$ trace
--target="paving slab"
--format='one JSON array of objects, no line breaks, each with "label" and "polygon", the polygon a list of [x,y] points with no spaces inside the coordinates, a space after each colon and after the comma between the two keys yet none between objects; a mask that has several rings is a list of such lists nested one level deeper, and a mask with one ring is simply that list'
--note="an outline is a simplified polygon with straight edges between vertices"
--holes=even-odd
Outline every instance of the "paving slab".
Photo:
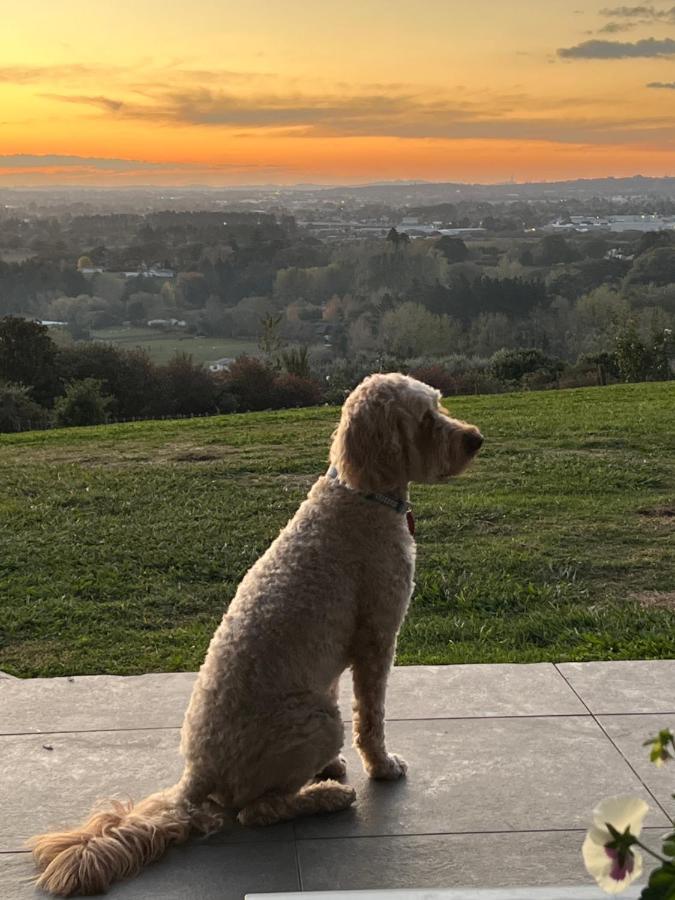
[{"label": "paving slab", "polygon": [[303,887],[306,891],[399,889],[432,889],[465,887],[490,888],[531,885],[592,885],[598,899],[602,896],[583,866],[581,847],[585,835],[584,831],[543,832],[532,833],[440,835],[305,840],[298,843],[298,857]]},{"label": "paving slab", "polygon": [[[395,667],[390,674],[386,713],[388,719],[409,719],[586,714],[587,710],[551,663],[535,664],[513,664]],[[341,682],[341,704],[345,719],[350,718],[351,696],[351,679],[348,674]]]},{"label": "paving slab", "polygon": [[[115,884],[105,896],[111,900],[185,900],[192,897],[201,900],[240,900],[246,893],[298,891],[300,887],[294,846],[292,842],[278,842],[207,847],[190,844],[174,848],[159,862],[145,869],[133,880]],[[34,872],[30,854],[0,854],[0,897],[4,900],[46,900],[47,895],[29,884]]]},{"label": "paving slab", "polygon": [[116,676],[106,675],[10,680],[0,682],[0,734],[8,734],[111,729],[166,727],[180,727],[196,675],[192,673],[165,673],[134,676]]},{"label": "paving slab", "polygon": [[644,741],[654,736],[662,729],[668,727],[675,731],[675,715],[652,714],[648,715],[601,716],[597,719],[657,801],[659,801],[670,817],[675,819],[675,801],[672,796],[675,789],[675,766],[671,764],[658,767],[649,760],[649,747],[642,746]]},{"label": "paving slab", "polygon": [[675,659],[669,660],[649,660],[572,663],[561,663],[556,666],[593,714],[613,714],[675,712]]},{"label": "paving slab", "polygon": [[[45,679],[9,679],[0,681],[0,734],[8,734],[163,727],[180,727],[196,675],[192,673],[166,673],[135,676],[80,676]],[[588,712],[552,664],[526,664],[395,667],[391,672],[387,703],[387,717],[393,719],[536,715],[566,715]],[[351,674],[346,672],[341,682],[341,705],[346,722],[351,718]]]},{"label": "paving slab", "polygon": [[[401,754],[409,763],[408,777],[397,782],[374,782],[366,778],[352,748],[348,749],[348,781],[358,790],[356,807],[324,818],[308,818],[295,822],[296,837],[303,838],[528,830],[567,829],[586,826],[593,807],[604,797],[621,793],[636,794],[649,801],[649,794],[598,725],[591,717],[508,718],[504,719],[461,719],[387,723],[388,748]],[[648,824],[664,825],[668,822],[660,810],[653,809]]]},{"label": "paving slab", "polygon": [[[101,798],[140,799],[157,790],[175,784],[182,771],[178,729],[167,730],[67,733],[0,737],[0,851],[23,850],[24,842],[36,833],[66,826],[73,827],[83,820]],[[243,828],[233,822],[207,842],[215,844],[289,840],[293,837],[292,825],[288,823],[266,829]]]}]

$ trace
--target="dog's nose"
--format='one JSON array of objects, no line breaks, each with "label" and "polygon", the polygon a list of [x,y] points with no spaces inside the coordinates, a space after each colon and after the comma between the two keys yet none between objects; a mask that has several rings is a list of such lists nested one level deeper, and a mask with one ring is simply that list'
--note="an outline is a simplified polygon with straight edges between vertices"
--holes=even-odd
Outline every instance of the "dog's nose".
[{"label": "dog's nose", "polygon": [[482,434],[477,430],[465,432],[463,439],[467,452],[474,454],[478,452],[482,445],[484,440]]}]

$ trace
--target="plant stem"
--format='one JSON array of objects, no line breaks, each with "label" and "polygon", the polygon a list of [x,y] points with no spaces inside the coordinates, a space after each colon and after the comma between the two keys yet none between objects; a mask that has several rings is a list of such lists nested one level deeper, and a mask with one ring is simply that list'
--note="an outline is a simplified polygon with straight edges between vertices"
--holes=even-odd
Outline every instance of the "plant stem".
[{"label": "plant stem", "polygon": [[656,852],[636,838],[635,840],[635,844],[648,853],[657,859],[661,862],[665,864],[672,864],[672,860],[665,857]]}]

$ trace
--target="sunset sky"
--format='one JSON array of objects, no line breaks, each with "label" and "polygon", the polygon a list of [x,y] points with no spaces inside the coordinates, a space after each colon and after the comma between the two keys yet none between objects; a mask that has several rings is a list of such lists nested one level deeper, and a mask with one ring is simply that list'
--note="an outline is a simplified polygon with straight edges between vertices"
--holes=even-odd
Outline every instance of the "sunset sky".
[{"label": "sunset sky", "polygon": [[80,0],[2,0],[0,43],[0,185],[94,184],[107,185],[352,183],[405,179],[488,182],[549,180],[610,175],[675,175],[675,6],[666,4],[622,6],[582,0],[476,0],[457,2],[450,0],[238,0],[117,0],[106,4]]}]

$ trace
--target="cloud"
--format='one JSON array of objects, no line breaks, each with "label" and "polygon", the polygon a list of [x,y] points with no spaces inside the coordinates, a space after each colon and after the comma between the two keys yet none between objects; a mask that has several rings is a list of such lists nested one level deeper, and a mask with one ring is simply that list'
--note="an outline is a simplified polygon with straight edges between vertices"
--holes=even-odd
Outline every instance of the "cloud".
[{"label": "cloud", "polygon": [[[631,29],[635,27],[637,23],[627,21],[621,22],[616,22],[612,21],[605,24],[602,28],[598,29],[598,34],[610,34],[623,32]],[[590,31],[586,33],[592,34],[594,32]]]},{"label": "cloud", "polygon": [[48,81],[77,82],[93,78],[99,79],[112,77],[124,71],[124,69],[117,67],[90,66],[78,64],[43,66],[17,65],[0,67],[0,82],[23,85]]},{"label": "cloud", "polygon": [[660,89],[670,89],[675,90],[675,82],[651,82],[646,85],[647,88]]},{"label": "cloud", "polygon": [[114,158],[86,157],[71,155],[48,154],[44,155],[20,154],[12,154],[10,155],[0,155],[0,168],[27,168],[78,167],[85,166],[100,169],[120,171],[143,168],[151,169],[160,167],[162,164],[154,162]]},{"label": "cloud", "polygon": [[124,105],[123,101],[112,99],[104,96],[68,95],[46,93],[39,95],[45,98],[70,103],[101,106],[101,108],[116,112],[120,110]]},{"label": "cloud", "polygon": [[572,47],[558,49],[557,54],[562,58],[587,59],[659,58],[675,56],[675,40],[667,38],[661,40],[652,37],[634,42],[624,42],[601,40],[589,40]]},{"label": "cloud", "polygon": [[[183,127],[230,128],[239,136],[252,137],[320,138],[387,137],[406,139],[511,139],[555,141],[563,143],[633,141],[659,134],[666,142],[675,137],[675,127],[671,118],[627,118],[620,107],[613,112],[610,100],[594,97],[592,103],[577,96],[552,100],[521,94],[487,96],[458,91],[445,97],[416,94],[410,90],[397,93],[331,94],[289,94],[238,96],[223,92],[200,89],[158,95],[152,104],[114,101],[109,98],[78,96],[66,100],[105,109],[106,115]],[[597,104],[603,101],[604,115],[598,116]]]},{"label": "cloud", "polygon": [[237,84],[274,83],[278,77],[276,73],[266,72],[240,71],[225,69],[202,69],[172,65],[153,66],[142,63],[134,66],[113,66],[87,65],[74,63],[54,65],[22,65],[0,66],[0,83],[20,85],[53,83],[74,84],[83,84],[90,82],[111,84],[133,87],[137,82],[143,87],[166,87],[172,84],[206,83],[211,85],[220,83]]},{"label": "cloud", "polygon": [[0,156],[0,184],[18,185],[35,185],[54,184],[56,178],[59,184],[70,185],[84,184],[121,186],[134,184],[163,185],[173,184],[192,185],[203,183],[236,183],[247,178],[277,180],[281,178],[297,177],[298,171],[295,166],[251,163],[247,162],[229,163],[153,162],[142,160],[59,155],[55,154],[41,155],[18,154]]},{"label": "cloud", "polygon": [[608,8],[604,8],[599,11],[600,15],[608,18],[629,19],[638,20],[644,23],[656,22],[669,23],[675,22],[675,6],[665,9],[658,9],[651,5],[639,5],[637,6],[623,6]]},{"label": "cloud", "polygon": [[612,17],[633,18],[638,17],[642,18],[654,14],[655,10],[653,6],[641,5],[643,6],[622,6],[611,8],[604,8],[599,11],[600,15],[607,17]]}]

